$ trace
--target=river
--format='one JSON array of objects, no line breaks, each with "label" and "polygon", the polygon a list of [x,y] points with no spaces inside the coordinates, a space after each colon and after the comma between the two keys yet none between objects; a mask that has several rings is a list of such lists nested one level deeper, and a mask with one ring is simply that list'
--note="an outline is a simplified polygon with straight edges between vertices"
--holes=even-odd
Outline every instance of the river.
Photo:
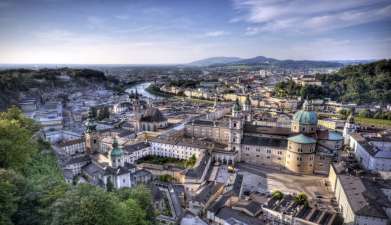
[{"label": "river", "polygon": [[147,91],[146,90],[151,83],[152,82],[146,82],[138,84],[137,84],[127,89],[126,90],[127,93],[136,92],[136,89],[139,95],[140,93],[143,97],[151,99],[158,99],[162,98],[162,97],[152,94]]}]

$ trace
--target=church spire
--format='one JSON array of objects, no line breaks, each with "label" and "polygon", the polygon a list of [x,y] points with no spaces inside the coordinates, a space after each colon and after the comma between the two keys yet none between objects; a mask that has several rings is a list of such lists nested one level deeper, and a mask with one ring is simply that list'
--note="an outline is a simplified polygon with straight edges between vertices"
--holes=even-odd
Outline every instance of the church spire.
[{"label": "church spire", "polygon": [[86,122],[85,124],[86,128],[86,132],[89,133],[96,131],[96,126],[94,117],[92,108],[90,108],[88,113],[88,117]]}]

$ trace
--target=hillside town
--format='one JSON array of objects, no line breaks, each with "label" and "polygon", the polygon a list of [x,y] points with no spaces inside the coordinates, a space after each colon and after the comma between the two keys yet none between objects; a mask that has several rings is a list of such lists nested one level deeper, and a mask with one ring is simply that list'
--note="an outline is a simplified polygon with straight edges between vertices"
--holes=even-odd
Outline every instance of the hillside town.
[{"label": "hillside town", "polygon": [[[361,110],[390,110],[390,105],[380,105],[344,103],[329,99],[307,99],[300,97],[277,97],[275,84],[288,79],[301,86],[323,86],[322,82],[308,71],[303,75],[279,75],[272,71],[261,70],[256,73],[250,71],[224,76],[198,76],[185,80],[181,76],[167,80],[165,75],[132,85],[121,94],[98,84],[95,89],[78,87],[71,91],[60,88],[44,95],[28,93],[22,93],[18,104],[25,114],[40,124],[40,136],[50,143],[66,182],[72,185],[88,183],[106,190],[136,187],[142,184],[151,188],[153,199],[153,205],[159,224],[296,224],[326,225],[339,224],[389,224],[391,216],[391,133],[389,128],[358,123],[356,119]],[[189,86],[180,86],[186,82]]]}]

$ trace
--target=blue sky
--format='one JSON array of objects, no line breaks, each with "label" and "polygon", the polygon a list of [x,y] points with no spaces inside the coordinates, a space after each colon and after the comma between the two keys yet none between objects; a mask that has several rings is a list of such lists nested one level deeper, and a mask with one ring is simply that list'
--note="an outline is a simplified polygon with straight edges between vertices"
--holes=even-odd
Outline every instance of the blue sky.
[{"label": "blue sky", "polygon": [[208,57],[225,56],[251,57],[260,55],[282,59],[302,59],[325,60],[391,58],[391,0],[195,0],[171,0],[125,0],[0,0],[0,63],[74,63],[79,64],[88,63],[97,64],[101,63],[114,64],[166,64],[184,63]]}]

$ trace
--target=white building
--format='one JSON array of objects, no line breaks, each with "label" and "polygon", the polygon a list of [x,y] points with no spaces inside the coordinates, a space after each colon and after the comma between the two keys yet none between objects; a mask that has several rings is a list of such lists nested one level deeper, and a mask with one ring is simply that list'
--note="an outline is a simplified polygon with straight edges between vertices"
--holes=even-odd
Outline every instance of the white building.
[{"label": "white building", "polygon": [[379,171],[391,171],[391,139],[387,139],[374,137],[368,138],[363,137],[360,133],[355,133],[350,136],[350,146],[354,153],[357,160],[364,168],[368,170]]}]

